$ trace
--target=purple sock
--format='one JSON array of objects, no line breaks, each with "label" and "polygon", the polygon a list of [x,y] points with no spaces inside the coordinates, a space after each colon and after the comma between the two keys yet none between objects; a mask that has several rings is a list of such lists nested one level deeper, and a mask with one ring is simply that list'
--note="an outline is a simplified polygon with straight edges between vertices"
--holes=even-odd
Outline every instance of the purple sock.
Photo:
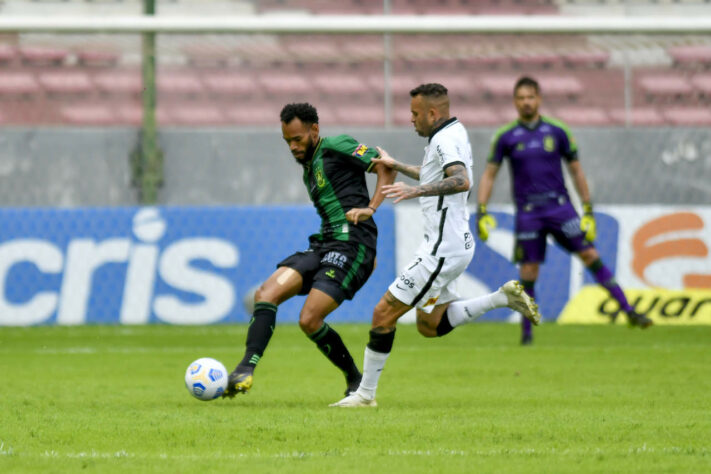
[{"label": "purple sock", "polygon": [[[532,334],[532,324],[529,320],[524,317],[521,318],[521,323],[522,337],[530,337]],[[521,280],[520,281],[526,292],[531,298],[535,298],[534,289],[535,281]]]},{"label": "purple sock", "polygon": [[596,281],[607,290],[610,294],[619,304],[621,310],[627,313],[634,310],[629,304],[623,291],[616,281],[611,271],[604,265],[600,259],[596,259],[588,268],[593,275]]}]

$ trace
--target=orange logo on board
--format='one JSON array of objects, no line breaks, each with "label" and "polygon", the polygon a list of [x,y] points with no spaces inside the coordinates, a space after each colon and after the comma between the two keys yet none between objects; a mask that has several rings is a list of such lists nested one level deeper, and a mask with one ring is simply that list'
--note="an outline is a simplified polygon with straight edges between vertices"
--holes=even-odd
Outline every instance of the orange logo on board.
[{"label": "orange logo on board", "polygon": [[[646,279],[644,275],[645,269],[656,261],[676,257],[691,257],[702,258],[707,257],[709,252],[706,243],[698,238],[678,238],[664,239],[664,234],[703,229],[705,224],[698,215],[690,212],[681,212],[673,214],[669,214],[653,220],[639,228],[632,240],[633,252],[632,269],[639,278],[650,286],[655,286]],[[711,288],[711,274],[697,274],[693,273],[683,275],[683,283],[685,288]]]}]

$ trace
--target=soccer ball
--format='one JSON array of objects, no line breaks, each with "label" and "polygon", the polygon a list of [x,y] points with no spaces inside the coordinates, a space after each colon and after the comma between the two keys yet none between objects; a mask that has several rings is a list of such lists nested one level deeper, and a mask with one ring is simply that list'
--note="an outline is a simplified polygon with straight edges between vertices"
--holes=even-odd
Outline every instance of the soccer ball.
[{"label": "soccer ball", "polygon": [[224,392],[227,387],[228,381],[228,374],[224,365],[219,361],[212,358],[207,357],[198,359],[190,364],[186,370],[185,379],[186,388],[194,397],[200,400],[207,401],[220,397]]}]

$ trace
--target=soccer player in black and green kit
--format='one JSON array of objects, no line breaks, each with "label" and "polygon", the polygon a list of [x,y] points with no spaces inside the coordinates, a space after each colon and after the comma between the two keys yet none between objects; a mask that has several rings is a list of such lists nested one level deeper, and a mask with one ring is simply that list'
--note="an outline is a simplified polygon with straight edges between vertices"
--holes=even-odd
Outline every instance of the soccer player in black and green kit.
[{"label": "soccer player in black and green kit", "polygon": [[[346,299],[351,299],[367,280],[375,267],[377,228],[372,216],[385,197],[381,190],[384,185],[393,183],[396,172],[372,160],[380,154],[349,136],[320,137],[317,110],[305,102],[285,105],[280,114],[283,137],[293,156],[303,168],[303,181],[321,219],[321,232],[309,236],[309,249],[291,255],[279,263],[276,271],[256,290],[253,316],[248,329],[245,356],[230,375],[225,396],[232,397],[236,394],[247,392],[252,386],[254,369],[262,356],[274,331],[278,305],[296,295],[308,295],[299,316],[299,326],[330,361],[345,374],[347,387],[346,395],[358,388],[362,376],[338,333],[323,320]],[[372,198],[367,191],[365,172],[377,173],[376,188]]]}]

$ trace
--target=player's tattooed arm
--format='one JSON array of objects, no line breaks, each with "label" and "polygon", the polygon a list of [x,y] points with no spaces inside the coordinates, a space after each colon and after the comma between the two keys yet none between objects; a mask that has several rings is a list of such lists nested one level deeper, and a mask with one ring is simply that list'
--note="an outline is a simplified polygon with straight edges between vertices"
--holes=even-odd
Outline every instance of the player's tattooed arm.
[{"label": "player's tattooed arm", "polygon": [[420,196],[433,196],[453,194],[468,191],[470,187],[470,182],[465,167],[460,164],[455,164],[446,168],[445,172],[448,177],[441,181],[420,186],[421,192]]},{"label": "player's tattooed arm", "polygon": [[398,182],[388,186],[383,186],[383,192],[390,198],[395,198],[394,203],[397,203],[403,200],[423,196],[434,196],[454,194],[468,191],[470,186],[469,179],[465,167],[460,164],[455,164],[446,168],[445,172],[448,176],[441,181],[420,186],[410,186],[402,182]]},{"label": "player's tattooed arm", "polygon": [[380,147],[376,147],[381,156],[373,160],[382,164],[415,180],[419,180],[420,174],[420,166],[408,165],[395,160],[387,151]]}]

